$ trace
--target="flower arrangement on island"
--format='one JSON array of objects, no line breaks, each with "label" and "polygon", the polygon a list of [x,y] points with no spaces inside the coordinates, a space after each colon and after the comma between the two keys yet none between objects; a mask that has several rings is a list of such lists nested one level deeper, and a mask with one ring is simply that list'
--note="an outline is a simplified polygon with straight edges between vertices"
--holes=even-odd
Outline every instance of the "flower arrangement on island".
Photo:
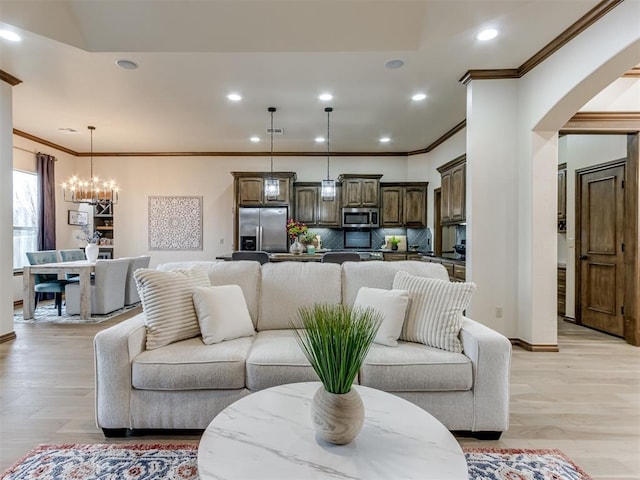
[{"label": "flower arrangement on island", "polygon": [[286,226],[287,232],[289,237],[293,240],[297,239],[301,235],[306,234],[308,227],[304,223],[295,221],[294,219],[289,219]]}]

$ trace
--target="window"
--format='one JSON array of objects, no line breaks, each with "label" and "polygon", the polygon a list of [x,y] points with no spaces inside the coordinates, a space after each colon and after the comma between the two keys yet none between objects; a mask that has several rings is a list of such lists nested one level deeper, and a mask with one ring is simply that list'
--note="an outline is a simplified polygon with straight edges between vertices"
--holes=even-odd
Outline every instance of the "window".
[{"label": "window", "polygon": [[29,262],[26,257],[26,251],[37,251],[37,236],[38,220],[37,197],[37,177],[35,173],[13,170],[13,269],[20,269]]}]

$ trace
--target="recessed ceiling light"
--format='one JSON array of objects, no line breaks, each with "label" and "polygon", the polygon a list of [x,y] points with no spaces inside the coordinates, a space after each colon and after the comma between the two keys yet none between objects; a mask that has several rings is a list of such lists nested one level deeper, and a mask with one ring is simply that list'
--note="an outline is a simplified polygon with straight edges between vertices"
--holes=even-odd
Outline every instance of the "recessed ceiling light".
[{"label": "recessed ceiling light", "polygon": [[411,97],[413,101],[421,101],[425,99],[426,99],[426,94],[422,93],[416,93]]},{"label": "recessed ceiling light", "polygon": [[226,96],[231,101],[237,102],[238,101],[242,100],[242,96],[236,93],[232,93]]},{"label": "recessed ceiling light", "polygon": [[61,127],[63,128],[58,128],[58,131],[62,132],[60,133],[70,134],[77,133],[77,130],[69,127]]},{"label": "recessed ceiling light", "polygon": [[405,62],[401,59],[394,59],[387,61],[384,66],[388,69],[397,69],[403,67]]},{"label": "recessed ceiling light", "polygon": [[315,138],[315,142],[320,143],[325,142],[325,138],[321,136],[319,136]]},{"label": "recessed ceiling light", "polygon": [[391,139],[389,138],[391,137],[382,137],[378,140],[382,143],[389,143]]},{"label": "recessed ceiling light", "polygon": [[134,70],[138,68],[138,64],[130,60],[124,59],[119,59],[115,61],[116,65],[124,69],[130,70]]},{"label": "recessed ceiling light", "polygon": [[14,42],[19,42],[21,41],[21,37],[16,33],[12,31],[4,29],[3,29],[1,30],[0,31],[0,37],[6,40]]},{"label": "recessed ceiling light", "polygon": [[487,41],[496,38],[498,35],[498,30],[493,28],[489,28],[481,31],[477,34],[476,38],[481,41]]},{"label": "recessed ceiling light", "polygon": [[260,138],[256,136],[252,136],[251,138],[250,136],[250,141],[256,143],[260,141]]},{"label": "recessed ceiling light", "polygon": [[332,94],[328,93],[323,93],[318,96],[319,100],[324,101],[329,101],[333,99],[333,98]]}]

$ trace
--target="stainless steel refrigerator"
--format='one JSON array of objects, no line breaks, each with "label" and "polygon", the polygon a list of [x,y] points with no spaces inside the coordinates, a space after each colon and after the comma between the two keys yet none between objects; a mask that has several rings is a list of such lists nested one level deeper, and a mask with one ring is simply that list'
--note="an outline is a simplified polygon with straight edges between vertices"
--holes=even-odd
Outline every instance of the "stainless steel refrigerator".
[{"label": "stainless steel refrigerator", "polygon": [[286,229],[288,211],[286,207],[240,207],[239,212],[239,249],[244,250],[253,251],[260,250],[272,253],[282,253],[288,251],[288,239]]}]

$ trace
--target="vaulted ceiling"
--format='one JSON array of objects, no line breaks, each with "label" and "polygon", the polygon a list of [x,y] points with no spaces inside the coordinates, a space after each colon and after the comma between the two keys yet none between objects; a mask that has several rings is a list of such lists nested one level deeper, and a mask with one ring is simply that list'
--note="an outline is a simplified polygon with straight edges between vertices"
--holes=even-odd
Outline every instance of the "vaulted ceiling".
[{"label": "vaulted ceiling", "polygon": [[[285,131],[274,138],[276,152],[326,152],[326,143],[315,143],[316,136],[326,136],[327,118],[323,108],[331,105],[331,151],[383,153],[415,151],[428,145],[465,119],[466,90],[459,80],[470,69],[516,69],[599,3],[592,0],[515,0],[495,1],[473,0],[341,0],[184,0],[150,1],[84,0],[0,1],[0,27],[20,33],[22,42],[0,41],[0,69],[22,80],[14,89],[14,128],[77,151],[89,151],[88,125],[95,125],[94,149],[103,152],[263,152],[269,150],[269,106],[275,106],[274,126]],[[487,26],[499,29],[499,37],[486,43],[475,39],[476,34]],[[139,68],[130,71],[115,65],[120,58],[135,62]],[[386,61],[400,59],[405,65],[396,69],[385,68]],[[329,103],[317,99],[323,91],[334,95]],[[411,101],[412,94],[425,92],[425,101]],[[232,103],[226,95],[236,92],[243,100]],[[250,142],[250,136],[259,136],[261,142]],[[383,135],[391,138],[387,144],[379,141]]]}]

